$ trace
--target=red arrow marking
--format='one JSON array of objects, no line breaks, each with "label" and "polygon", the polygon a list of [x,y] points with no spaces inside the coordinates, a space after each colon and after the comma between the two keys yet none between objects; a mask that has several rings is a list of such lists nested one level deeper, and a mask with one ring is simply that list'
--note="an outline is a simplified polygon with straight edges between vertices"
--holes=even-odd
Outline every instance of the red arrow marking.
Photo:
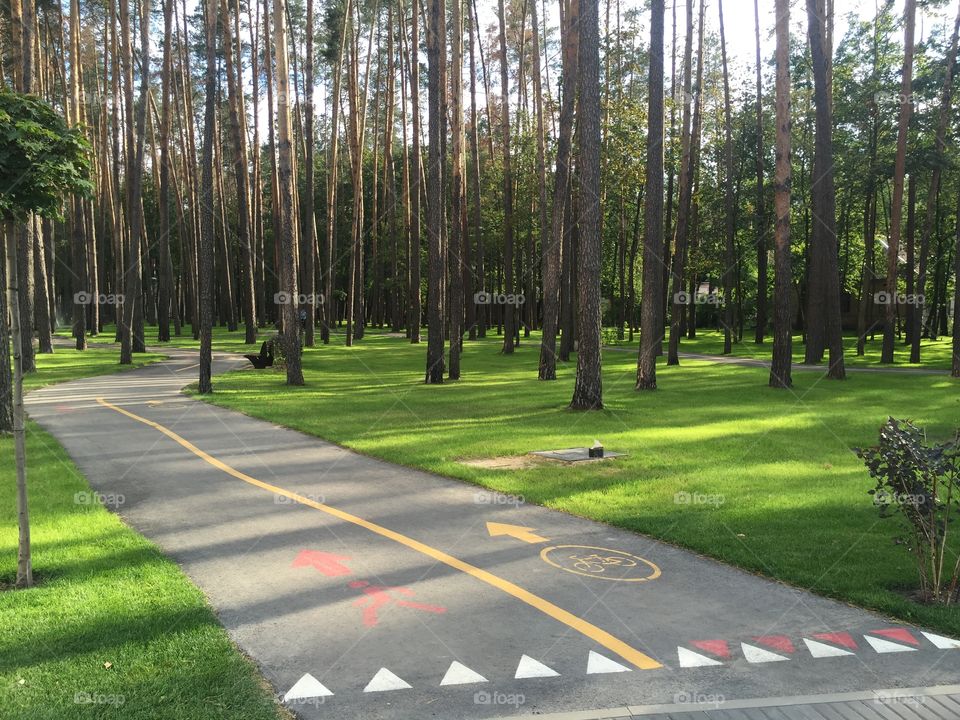
[{"label": "red arrow marking", "polygon": [[311,566],[326,576],[330,577],[348,575],[353,572],[345,565],[341,562],[351,559],[349,557],[313,550],[301,550],[293,562],[291,567],[304,567]]},{"label": "red arrow marking", "polygon": [[817,639],[829,642],[846,647],[852,650],[857,650],[858,647],[852,636],[848,633],[844,632],[839,632],[835,633],[818,633],[811,636]]},{"label": "red arrow marking", "polygon": [[919,642],[908,630],[900,628],[892,628],[894,629],[889,629],[870,631],[870,634],[874,635],[878,635],[910,644],[910,645],[919,646]]},{"label": "red arrow marking", "polygon": [[695,641],[690,644],[720,657],[729,659],[731,655],[728,643],[724,640],[705,640],[701,641]]},{"label": "red arrow marking", "polygon": [[787,636],[781,635],[764,635],[755,637],[755,641],[760,644],[764,645],[785,653],[791,653],[795,652],[795,648],[791,640]]}]

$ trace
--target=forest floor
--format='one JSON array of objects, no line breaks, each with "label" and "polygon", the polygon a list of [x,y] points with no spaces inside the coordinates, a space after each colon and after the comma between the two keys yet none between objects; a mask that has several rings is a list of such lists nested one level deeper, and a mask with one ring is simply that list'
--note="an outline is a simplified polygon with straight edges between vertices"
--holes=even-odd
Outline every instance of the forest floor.
[{"label": "forest floor", "polygon": [[[156,546],[131,529],[111,509],[123,508],[123,497],[96,493],[56,440],[30,421],[27,428],[28,480],[36,587],[29,590],[10,590],[16,571],[17,533],[13,439],[0,437],[0,498],[0,717],[42,718],[159,717],[157,708],[138,706],[133,699],[146,696],[160,702],[165,716],[184,720],[241,717],[256,720],[278,717],[276,704],[255,669],[230,640],[202,594]],[[72,379],[121,371],[115,349],[92,348],[82,353],[58,346],[53,355],[37,355],[39,371],[26,377],[26,390]],[[135,355],[136,367],[160,359],[161,354]]]},{"label": "forest floor", "polygon": [[[854,373],[843,384],[825,379],[823,369],[795,367],[795,387],[789,392],[770,390],[765,369],[688,359],[679,366],[658,368],[658,392],[640,395],[634,391],[635,359],[630,353],[609,351],[604,354],[604,411],[576,415],[566,410],[572,390],[576,362],[560,365],[557,383],[537,383],[538,337],[525,339],[512,357],[501,355],[499,337],[465,343],[462,380],[435,387],[422,384],[425,346],[371,331],[351,349],[338,344],[305,350],[305,388],[288,388],[278,371],[232,373],[217,378],[211,402],[309,433],[379,458],[485,486],[542,505],[650,535],[788,583],[955,634],[960,633],[958,612],[919,604],[908,598],[917,584],[911,554],[896,540],[902,529],[897,519],[881,519],[867,492],[873,485],[853,448],[874,444],[886,417],[909,418],[936,439],[950,438],[960,424],[960,399],[949,376],[896,373]],[[532,451],[591,445],[595,439],[625,456],[609,463],[566,466],[482,461],[523,456]],[[683,351],[709,351],[709,335],[703,333],[700,347],[684,342]],[[231,344],[218,334],[217,348],[227,351]]]}]

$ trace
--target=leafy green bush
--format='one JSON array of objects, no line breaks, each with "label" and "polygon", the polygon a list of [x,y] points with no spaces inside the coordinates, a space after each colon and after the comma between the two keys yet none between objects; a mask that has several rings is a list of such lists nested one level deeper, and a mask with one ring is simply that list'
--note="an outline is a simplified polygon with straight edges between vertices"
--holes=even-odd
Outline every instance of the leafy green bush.
[{"label": "leafy green bush", "polygon": [[946,604],[957,603],[960,574],[960,553],[948,543],[950,524],[960,499],[960,434],[948,443],[927,445],[924,431],[905,420],[891,418],[880,428],[880,443],[875,447],[855,449],[878,484],[870,492],[883,518],[899,514],[909,529],[908,535],[901,539],[915,557],[918,567],[921,595],[925,601]]}]

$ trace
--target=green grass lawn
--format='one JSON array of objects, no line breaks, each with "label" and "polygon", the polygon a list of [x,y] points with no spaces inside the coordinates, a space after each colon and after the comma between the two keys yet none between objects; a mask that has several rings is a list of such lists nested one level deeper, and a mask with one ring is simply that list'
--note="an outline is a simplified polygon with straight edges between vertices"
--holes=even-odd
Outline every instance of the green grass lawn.
[{"label": "green grass lawn", "polygon": [[[34,568],[38,585],[31,590],[10,590],[16,571],[15,475],[11,460],[0,466],[0,717],[60,720],[68,718],[168,718],[206,720],[213,718],[275,719],[281,714],[251,662],[233,645],[200,592],[158,548],[125,525],[118,516],[91,500],[90,486],[56,441],[32,423],[28,424],[27,446]],[[57,347],[54,355],[38,355],[39,372],[27,376],[27,389],[76,377],[114,372],[120,368],[115,349],[90,349],[82,353]],[[0,455],[13,458],[12,438],[0,436]],[[135,355],[137,365],[159,359],[159,355]]]},{"label": "green grass lawn", "polygon": [[[917,582],[911,556],[894,542],[898,520],[881,520],[866,491],[873,485],[851,448],[874,443],[886,416],[906,417],[927,428],[933,438],[947,438],[960,424],[960,398],[956,381],[946,376],[853,374],[843,383],[822,379],[823,370],[796,370],[794,391],[769,390],[766,370],[696,361],[660,368],[656,393],[635,393],[635,355],[611,350],[604,355],[605,411],[575,414],[565,409],[572,392],[574,365],[559,368],[557,382],[537,382],[537,337],[523,343],[513,357],[499,355],[499,338],[466,343],[462,381],[433,387],[422,384],[426,348],[374,332],[352,348],[335,345],[305,350],[305,388],[286,388],[282,373],[242,371],[215,378],[212,402],[332,440],[368,454],[523,496],[529,501],[645,533],[781,580],[960,636],[960,612],[915,604],[906,598]],[[463,464],[461,460],[520,455],[533,450],[589,445],[595,439],[630,456],[606,464],[566,467],[550,464],[515,470],[486,469]],[[683,503],[678,493],[708,495],[715,503]]]},{"label": "green grass lawn", "polygon": [[[952,337],[944,336],[934,340],[922,339],[921,344],[921,364],[909,363],[910,348],[904,345],[902,339],[898,340],[895,347],[894,366],[915,367],[950,370],[952,362]],[[882,340],[882,333],[867,337],[864,356],[856,356],[857,334],[845,333],[844,338],[844,359],[847,367],[886,367],[880,363]],[[723,350],[723,333],[712,329],[698,329],[696,338],[691,340],[684,337],[681,342],[679,351],[696,354],[721,355]],[[752,329],[746,329],[743,342],[733,344],[732,356],[770,361],[772,352],[772,339],[768,336],[764,344],[755,344]],[[796,363],[803,363],[805,350],[802,335],[793,336],[793,358]],[[615,341],[608,344],[616,346],[636,347],[639,343],[639,336],[635,334],[635,342]],[[613,331],[607,330],[608,335]]]}]

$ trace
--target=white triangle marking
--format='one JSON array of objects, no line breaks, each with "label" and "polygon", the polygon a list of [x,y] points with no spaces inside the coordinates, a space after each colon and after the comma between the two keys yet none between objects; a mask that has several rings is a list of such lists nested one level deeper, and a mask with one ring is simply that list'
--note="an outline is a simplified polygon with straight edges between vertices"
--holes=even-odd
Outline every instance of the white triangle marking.
[{"label": "white triangle marking", "polygon": [[587,674],[602,674],[611,673],[630,672],[631,669],[596,652],[591,650],[588,657]]},{"label": "white triangle marking", "polygon": [[363,692],[371,692],[390,691],[402,689],[409,689],[411,686],[386,668],[381,668],[366,686]]},{"label": "white triangle marking", "polygon": [[722,665],[722,663],[700,654],[678,646],[678,655],[679,663],[681,668],[712,666],[717,666]]},{"label": "white triangle marking", "polygon": [[939,649],[960,649],[960,641],[930,633],[921,631],[924,636]]},{"label": "white triangle marking", "polygon": [[444,676],[440,684],[441,686],[466,684],[487,682],[486,678],[457,661],[453,661]]},{"label": "white triangle marking", "polygon": [[916,648],[911,647],[891,642],[890,641],[865,635],[864,637],[877,653],[888,653],[901,652],[916,651]]},{"label": "white triangle marking", "polygon": [[773,653],[761,648],[741,642],[742,650],[746,659],[751,663],[762,663],[782,661],[788,660],[789,658],[779,654]]},{"label": "white triangle marking", "polygon": [[813,658],[835,657],[855,654],[850,651],[838,648],[822,643],[804,638],[803,640],[811,654]]},{"label": "white triangle marking", "polygon": [[519,679],[541,677],[552,677],[559,676],[559,673],[540,662],[524,654],[519,662],[514,679]]},{"label": "white triangle marking", "polygon": [[302,676],[288,691],[284,697],[284,702],[308,698],[332,696],[334,694],[313,676],[308,673]]}]

